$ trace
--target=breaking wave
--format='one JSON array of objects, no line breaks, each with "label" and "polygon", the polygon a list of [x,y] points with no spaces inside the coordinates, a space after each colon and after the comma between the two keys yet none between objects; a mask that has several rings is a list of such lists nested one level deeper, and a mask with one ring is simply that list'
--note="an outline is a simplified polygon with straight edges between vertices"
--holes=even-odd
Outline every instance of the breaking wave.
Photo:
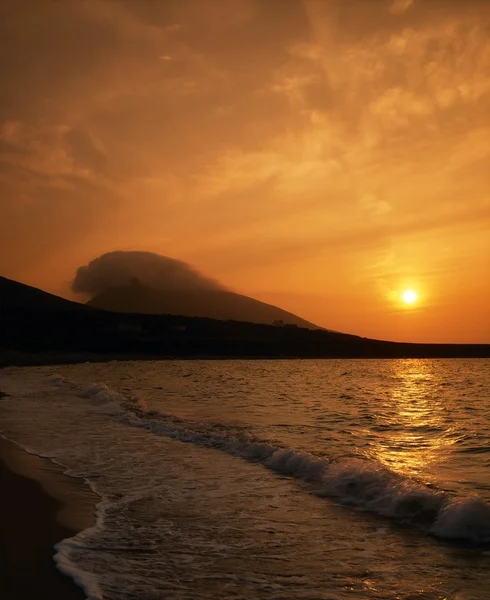
[{"label": "breaking wave", "polygon": [[[221,451],[248,461],[260,464],[271,471],[299,479],[310,485],[312,491],[321,497],[332,498],[345,504],[390,518],[412,524],[439,538],[465,540],[477,543],[490,543],[490,505],[478,496],[456,497],[391,471],[379,463],[365,459],[349,458],[333,461],[310,454],[297,452],[276,442],[265,441],[253,436],[243,427],[233,427],[218,423],[193,421],[148,408],[143,398],[135,397],[128,398],[104,384],[93,384],[78,391],[78,396],[90,402],[96,409],[112,415],[127,425],[145,429],[152,434],[165,436],[175,440]],[[57,386],[73,384],[54,378],[50,383]]]}]

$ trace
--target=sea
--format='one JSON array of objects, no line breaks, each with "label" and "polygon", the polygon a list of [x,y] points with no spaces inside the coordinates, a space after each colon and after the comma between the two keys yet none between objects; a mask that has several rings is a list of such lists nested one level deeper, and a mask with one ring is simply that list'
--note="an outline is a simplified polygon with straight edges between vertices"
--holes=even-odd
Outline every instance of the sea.
[{"label": "sea", "polygon": [[56,545],[56,565],[86,591],[87,598],[113,600],[220,600],[488,600],[490,596],[490,360],[370,360],[213,360],[91,363],[51,367],[12,367],[0,370],[0,389],[11,395],[0,400],[0,434],[31,452],[62,465],[68,476],[82,478],[99,497],[95,525]]}]

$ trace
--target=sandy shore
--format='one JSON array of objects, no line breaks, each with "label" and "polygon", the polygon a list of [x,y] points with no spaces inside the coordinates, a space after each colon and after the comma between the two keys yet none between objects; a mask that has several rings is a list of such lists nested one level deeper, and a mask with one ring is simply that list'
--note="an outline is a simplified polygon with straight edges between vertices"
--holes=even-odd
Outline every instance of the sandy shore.
[{"label": "sandy shore", "polygon": [[54,545],[60,541],[93,524],[95,507],[98,498],[80,479],[68,477],[52,462],[27,453],[14,444],[0,438],[0,598],[7,600],[24,600],[42,597],[63,600],[83,600],[85,596],[82,590],[75,585],[71,579],[57,570],[53,557],[55,552]]}]

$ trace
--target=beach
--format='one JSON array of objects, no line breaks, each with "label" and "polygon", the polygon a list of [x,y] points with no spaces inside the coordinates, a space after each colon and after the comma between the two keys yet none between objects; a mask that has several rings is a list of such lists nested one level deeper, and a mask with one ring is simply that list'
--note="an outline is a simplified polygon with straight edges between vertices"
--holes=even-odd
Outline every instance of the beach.
[{"label": "beach", "polygon": [[[56,559],[91,598],[174,600],[395,600],[487,600],[490,587],[490,497],[487,461],[490,435],[489,360],[289,360],[207,361],[177,361],[88,363],[43,367],[16,367],[0,370],[0,387],[7,395],[0,402],[0,434],[18,445],[8,445],[4,459],[13,476],[1,487],[8,492],[0,509],[7,559],[0,598],[40,597],[83,598],[75,583],[57,571],[52,556],[56,545]],[[97,527],[93,526],[93,490],[97,494]],[[61,468],[22,449],[59,461]],[[74,539],[56,543],[77,531],[83,531]]]},{"label": "beach", "polygon": [[0,560],[2,567],[0,573],[0,596],[6,600],[22,600],[40,596],[66,600],[83,600],[85,594],[72,580],[57,569],[54,558],[56,544],[93,524],[96,497],[81,480],[64,475],[62,469],[50,461],[28,453],[12,443],[0,438]]}]

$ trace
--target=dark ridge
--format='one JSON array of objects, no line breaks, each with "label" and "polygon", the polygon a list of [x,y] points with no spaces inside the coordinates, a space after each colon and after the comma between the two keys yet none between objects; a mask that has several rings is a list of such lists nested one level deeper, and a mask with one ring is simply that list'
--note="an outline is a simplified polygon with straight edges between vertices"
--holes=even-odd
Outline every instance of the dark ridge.
[{"label": "dark ridge", "polygon": [[164,291],[142,284],[136,279],[127,285],[108,289],[92,298],[87,304],[91,307],[125,313],[160,314],[200,317],[222,320],[233,320],[254,323],[271,324],[275,321],[282,321],[286,324],[291,324],[310,329],[319,329],[317,326],[291,313],[277,307],[246,296],[224,290],[168,290]]},{"label": "dark ridge", "polygon": [[30,310],[41,311],[71,311],[90,310],[90,307],[79,303],[70,301],[28,285],[0,276],[0,310],[5,311]]},{"label": "dark ridge", "polygon": [[490,357],[490,344],[411,344],[376,340],[320,329],[312,330],[283,322],[273,325],[177,315],[123,313],[101,310],[65,300],[31,287],[0,277],[0,365],[75,362],[87,360],[135,359],[193,358],[431,358]]}]

